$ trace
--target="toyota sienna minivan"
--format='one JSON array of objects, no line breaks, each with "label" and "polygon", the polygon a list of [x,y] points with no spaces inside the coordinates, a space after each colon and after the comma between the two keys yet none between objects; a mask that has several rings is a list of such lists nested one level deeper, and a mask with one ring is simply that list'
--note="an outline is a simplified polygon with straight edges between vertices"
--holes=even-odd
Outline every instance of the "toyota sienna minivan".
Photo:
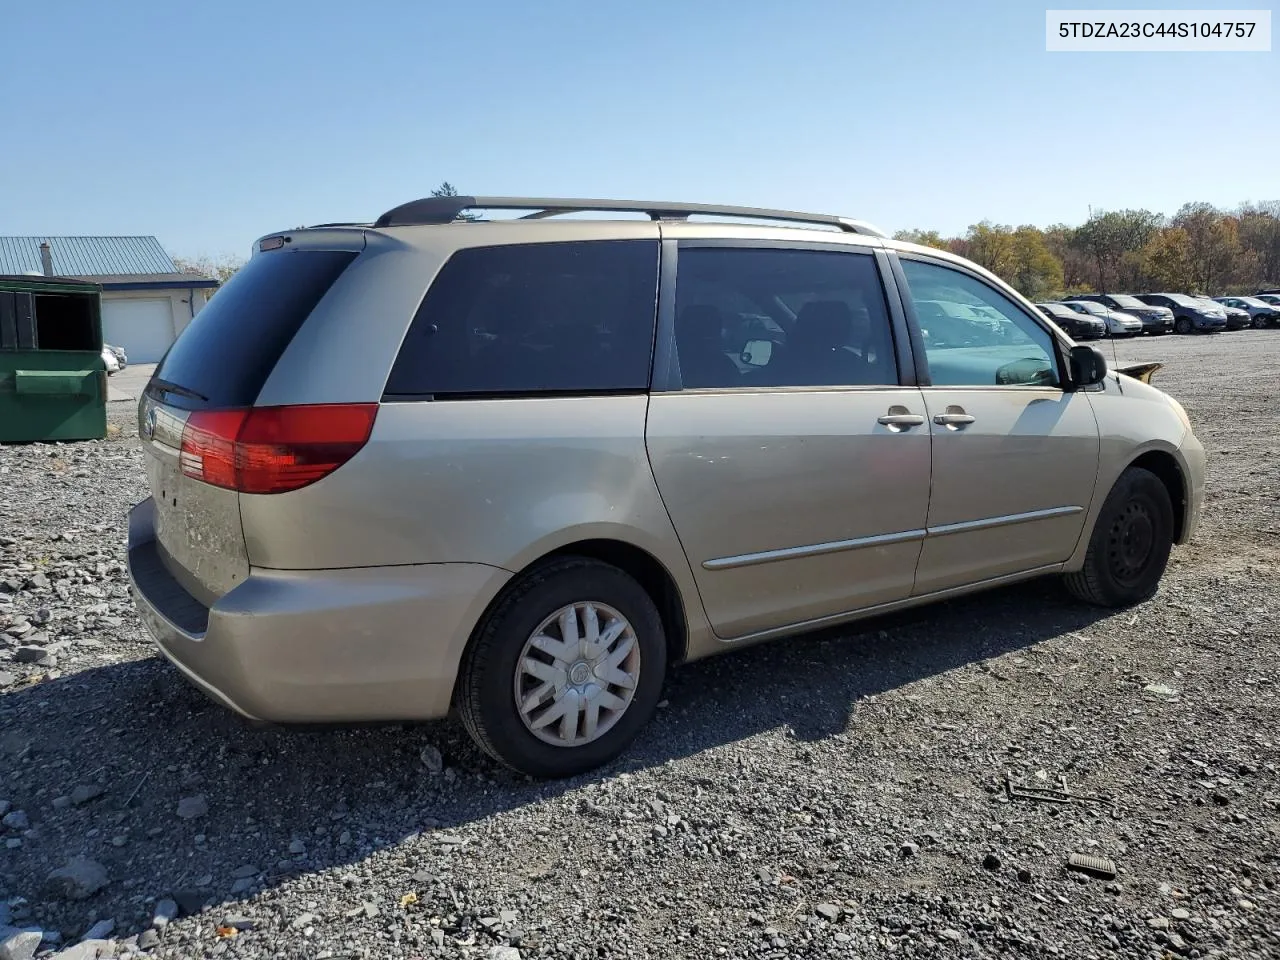
[{"label": "toyota sienna minivan", "polygon": [[448,197],[409,202],[368,223],[332,224],[271,234],[178,338],[152,376],[137,410],[152,496],[130,512],[128,561],[137,606],[163,654],[206,694],[250,719],[287,723],[428,719],[456,712],[484,751],[518,771],[545,777],[576,774],[619,756],[654,713],[669,667],[722,651],[1038,576],[1059,575],[1080,600],[1116,608],[1154,594],[1172,548],[1197,529],[1205,458],[1181,405],[1146,382],[1153,367],[1111,372],[1098,350],[1074,343],[1009,285],[951,253],[891,240],[861,221],[775,210],[626,201]]}]

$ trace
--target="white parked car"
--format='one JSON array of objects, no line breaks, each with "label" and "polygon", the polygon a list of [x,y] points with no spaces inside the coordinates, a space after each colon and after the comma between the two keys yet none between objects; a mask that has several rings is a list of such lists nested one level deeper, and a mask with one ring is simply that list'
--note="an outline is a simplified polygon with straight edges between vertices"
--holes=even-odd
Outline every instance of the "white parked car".
[{"label": "white parked car", "polygon": [[1103,320],[1106,324],[1109,336],[1116,337],[1139,336],[1143,331],[1143,324],[1139,318],[1130,314],[1111,309],[1101,303],[1085,300],[1064,301],[1066,306],[1080,313],[1090,314]]},{"label": "white parked car", "polygon": [[104,345],[101,352],[101,355],[106,368],[106,372],[110,375],[117,373],[121,368],[119,360],[110,346]]}]

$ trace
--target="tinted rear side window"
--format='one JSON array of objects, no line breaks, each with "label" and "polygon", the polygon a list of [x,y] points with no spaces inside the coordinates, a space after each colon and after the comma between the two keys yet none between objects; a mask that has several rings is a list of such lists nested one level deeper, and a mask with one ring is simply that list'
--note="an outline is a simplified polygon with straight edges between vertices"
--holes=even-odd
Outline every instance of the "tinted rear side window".
[{"label": "tinted rear side window", "polygon": [[301,250],[254,255],[210,300],[172,345],[155,372],[155,378],[184,389],[184,395],[166,395],[166,400],[185,406],[235,407],[252,405],[281,355],[312,310],[341,273],[357,256],[355,252]]},{"label": "tinted rear side window", "polygon": [[632,391],[648,388],[655,326],[658,242],[630,240],[526,244],[474,248],[457,251],[439,272],[414,319],[389,378],[386,393],[392,396],[449,397]]}]

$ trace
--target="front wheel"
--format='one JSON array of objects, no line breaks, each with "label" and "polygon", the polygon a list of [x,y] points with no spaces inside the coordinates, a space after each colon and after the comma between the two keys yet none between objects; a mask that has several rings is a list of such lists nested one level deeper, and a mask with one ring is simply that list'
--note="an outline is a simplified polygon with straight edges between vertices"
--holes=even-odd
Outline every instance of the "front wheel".
[{"label": "front wheel", "polygon": [[1179,317],[1175,322],[1175,330],[1178,334],[1185,335],[1190,335],[1193,331],[1193,326],[1191,320],[1186,317]]},{"label": "front wheel", "polygon": [[481,623],[461,666],[457,695],[458,712],[472,738],[492,757],[519,772],[536,777],[565,777],[581,773],[613,760],[624,751],[655,712],[666,673],[667,647],[661,618],[650,595],[623,570],[588,558],[568,557],[534,569],[511,586]]},{"label": "front wheel", "polygon": [[1156,475],[1143,468],[1131,467],[1122,473],[1104,503],[1090,538],[1083,568],[1078,572],[1066,574],[1064,580],[1069,591],[1080,600],[1104,607],[1126,607],[1154,596],[1166,567],[1173,543],[1174,523],[1173,506],[1167,489]]},{"label": "front wheel", "polygon": [[1267,318],[1263,316],[1259,315],[1252,318],[1251,324],[1254,329],[1263,329],[1268,326]]}]

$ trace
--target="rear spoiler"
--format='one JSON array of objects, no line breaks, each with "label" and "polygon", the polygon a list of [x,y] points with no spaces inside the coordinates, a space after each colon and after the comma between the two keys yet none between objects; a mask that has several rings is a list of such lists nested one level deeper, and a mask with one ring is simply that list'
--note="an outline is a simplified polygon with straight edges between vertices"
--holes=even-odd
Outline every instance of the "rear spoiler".
[{"label": "rear spoiler", "polygon": [[1145,383],[1150,384],[1153,375],[1159,370],[1163,368],[1164,364],[1157,362],[1150,362],[1118,368],[1117,372],[1133,378]]}]

